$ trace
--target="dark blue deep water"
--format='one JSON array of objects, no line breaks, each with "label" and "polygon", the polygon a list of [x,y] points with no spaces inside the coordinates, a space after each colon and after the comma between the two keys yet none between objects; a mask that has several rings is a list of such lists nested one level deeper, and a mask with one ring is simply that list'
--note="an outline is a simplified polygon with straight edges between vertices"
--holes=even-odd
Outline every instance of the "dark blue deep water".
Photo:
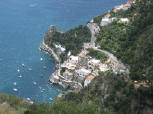
[{"label": "dark blue deep water", "polygon": [[[44,53],[39,51],[39,46],[46,32],[51,24],[55,24],[58,29],[67,30],[81,24],[84,24],[93,17],[97,15],[102,14],[108,10],[109,10],[115,5],[121,4],[126,2],[128,0],[0,0],[0,93],[16,94],[18,96],[22,98],[29,98],[33,100],[37,100],[40,103],[45,102],[49,102],[53,101],[49,98],[55,99],[53,98],[60,93],[56,90],[59,89],[64,92],[61,88],[49,84],[48,81],[49,76],[55,71],[55,67],[56,63],[50,56]],[[13,87],[19,90],[17,92],[13,91]],[[26,65],[24,68],[21,65],[22,63]],[[47,66],[47,69],[44,69],[43,66]],[[43,61],[40,61],[40,58],[43,58]],[[17,72],[17,69],[20,69],[20,72]],[[33,82],[37,82],[36,86]],[[20,74],[23,77],[19,78]],[[33,70],[29,70],[30,67]]]}]

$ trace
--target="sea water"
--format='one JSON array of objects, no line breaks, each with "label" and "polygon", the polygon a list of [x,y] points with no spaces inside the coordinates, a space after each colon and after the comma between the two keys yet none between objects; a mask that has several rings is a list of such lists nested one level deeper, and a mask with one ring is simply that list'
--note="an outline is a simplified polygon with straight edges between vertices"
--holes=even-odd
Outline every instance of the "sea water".
[{"label": "sea water", "polygon": [[45,34],[49,28],[51,24],[56,25],[57,29],[63,30],[67,30],[77,26],[81,24],[84,24],[95,16],[106,12],[111,9],[116,5],[126,2],[128,0],[0,0],[0,93],[14,94],[21,98],[28,98],[28,100],[35,100],[39,103],[52,102],[55,97],[61,92],[66,91],[57,86],[49,84],[48,80],[51,74],[55,71],[55,67],[56,63],[55,60],[48,55],[40,51],[39,48]]}]

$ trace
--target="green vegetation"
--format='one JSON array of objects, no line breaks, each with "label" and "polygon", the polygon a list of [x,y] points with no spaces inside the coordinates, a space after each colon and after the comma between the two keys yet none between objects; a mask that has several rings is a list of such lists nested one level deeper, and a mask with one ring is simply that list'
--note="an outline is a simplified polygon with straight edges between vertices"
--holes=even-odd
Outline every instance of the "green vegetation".
[{"label": "green vegetation", "polygon": [[0,94],[0,114],[24,114],[24,112],[30,104],[26,101],[25,100],[21,100],[14,95],[12,95]]},{"label": "green vegetation", "polygon": [[[78,91],[69,92],[62,97],[57,99],[51,104],[37,104],[29,105],[25,100],[19,100],[16,96],[0,95],[0,114],[10,114],[50,114],[152,114],[153,110],[153,83],[152,85],[153,79],[153,0],[137,0],[135,5],[133,5],[129,10],[125,11],[120,11],[116,13],[111,11],[111,15],[119,18],[122,17],[127,17],[131,20],[129,24],[122,24],[117,22],[117,21],[110,24],[108,26],[102,27],[100,32],[98,35],[97,43],[100,44],[101,48],[107,50],[111,52],[118,57],[121,61],[130,66],[130,75],[128,76],[125,74],[114,74],[111,70],[104,73],[100,73],[88,86]],[[53,43],[58,43],[66,48],[66,52],[71,51],[75,55],[81,50],[83,42],[88,42],[90,39],[90,32],[86,26],[80,26],[64,33],[55,32],[51,34],[48,32],[45,38],[45,43],[54,48]],[[91,48],[89,51],[89,56],[99,59],[103,61],[108,58],[105,55]],[[138,88],[134,88],[133,80],[147,80],[149,83],[147,88],[142,86]],[[101,19],[100,15],[93,20],[99,23]],[[61,54],[63,61],[66,57],[66,54]],[[61,73],[63,73],[65,69],[62,69]]]},{"label": "green vegetation", "polygon": [[39,105],[32,105],[29,110],[24,113],[27,114],[94,114],[96,110],[95,111],[96,107],[94,105],[84,104],[78,104],[74,102],[68,101],[63,101],[59,100],[59,101],[57,100],[56,102],[50,105],[46,104],[41,105],[37,106]]},{"label": "green vegetation", "polygon": [[98,59],[102,62],[106,61],[108,57],[103,53],[100,52],[95,50],[92,48],[90,48],[89,51],[88,55],[94,58]]},{"label": "green vegetation", "polygon": [[45,39],[46,39],[45,43],[46,41],[48,45],[53,48],[53,44],[56,43],[56,44],[60,44],[64,47],[66,48],[66,52],[72,51],[70,52],[74,55],[78,54],[81,50],[84,42],[89,42],[91,37],[91,34],[89,29],[85,26],[82,26],[82,25],[74,29],[72,29],[64,33],[56,32],[51,34],[48,32]]},{"label": "green vegetation", "polygon": [[126,64],[130,65],[131,69],[131,73],[130,75],[133,80],[147,80],[152,81],[153,79],[153,67],[152,62],[153,64],[153,57],[152,59],[153,53],[153,44],[152,46],[153,38],[153,32],[152,34],[153,28],[153,1],[151,0],[137,0],[137,3],[130,8],[129,10],[125,11],[120,11],[116,13],[112,12],[110,13],[114,16],[121,17],[127,17],[132,21],[128,24],[123,24],[116,22],[114,22],[108,26],[102,27],[101,31],[98,36],[97,41],[100,44],[101,48],[105,49],[112,52],[113,53]]}]

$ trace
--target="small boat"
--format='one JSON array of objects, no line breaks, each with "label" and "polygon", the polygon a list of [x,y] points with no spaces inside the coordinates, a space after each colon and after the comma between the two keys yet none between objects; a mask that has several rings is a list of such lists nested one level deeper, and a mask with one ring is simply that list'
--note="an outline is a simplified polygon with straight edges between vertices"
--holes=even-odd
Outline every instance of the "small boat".
[{"label": "small boat", "polygon": [[13,85],[17,85],[16,81],[15,83],[14,81]]},{"label": "small boat", "polygon": [[17,71],[18,72],[20,72],[19,68]]},{"label": "small boat", "polygon": [[25,64],[22,64],[22,67],[25,67]]},{"label": "small boat", "polygon": [[46,67],[48,66],[43,66],[44,69],[48,68]]},{"label": "small boat", "polygon": [[49,100],[54,100],[51,98],[49,98]]},{"label": "small boat", "polygon": [[25,98],[29,101],[32,99],[29,98]]},{"label": "small boat", "polygon": [[31,71],[33,69],[31,68],[27,69]]},{"label": "small boat", "polygon": [[43,61],[43,58],[40,58],[40,61]]},{"label": "small boat", "polygon": [[15,88],[13,88],[13,92],[14,90],[15,92],[19,90]]},{"label": "small boat", "polygon": [[38,82],[33,82],[34,85],[38,84],[36,83]]},{"label": "small boat", "polygon": [[20,76],[17,77],[22,78],[21,74]]}]

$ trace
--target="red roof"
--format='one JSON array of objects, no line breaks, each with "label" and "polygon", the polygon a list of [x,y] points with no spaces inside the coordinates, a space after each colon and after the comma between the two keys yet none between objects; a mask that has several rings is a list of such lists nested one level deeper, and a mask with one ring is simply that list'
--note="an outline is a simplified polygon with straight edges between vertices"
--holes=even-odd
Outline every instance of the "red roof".
[{"label": "red roof", "polygon": [[93,80],[94,78],[94,76],[92,75],[90,75],[86,78],[89,80]]}]

